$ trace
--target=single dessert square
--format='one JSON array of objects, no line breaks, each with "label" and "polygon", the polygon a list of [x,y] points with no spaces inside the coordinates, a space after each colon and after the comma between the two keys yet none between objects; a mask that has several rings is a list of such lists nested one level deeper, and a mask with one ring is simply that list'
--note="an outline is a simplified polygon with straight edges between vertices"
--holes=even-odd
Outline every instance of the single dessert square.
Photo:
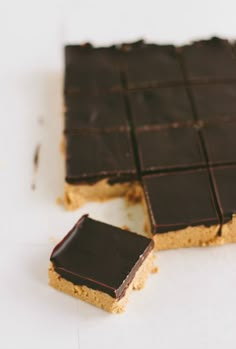
[{"label": "single dessert square", "polygon": [[152,240],[136,234],[128,232],[110,225],[96,221],[84,215],[76,224],[60,243],[55,247],[50,257],[51,263],[49,270],[49,284],[57,289],[81,299],[112,313],[118,313],[124,311],[130,292],[134,289],[139,289],[143,287],[148,276],[155,269],[154,262],[153,248],[154,244]]},{"label": "single dessert square", "polygon": [[78,45],[69,45],[65,47],[65,62],[66,66],[65,73],[65,92],[97,93],[103,91],[116,90],[121,88],[120,75],[116,60],[117,55],[117,51],[114,47],[100,48],[95,49],[90,45],[86,45],[82,46]]},{"label": "single dessert square", "polygon": [[191,87],[193,94],[194,102],[196,109],[198,119],[211,122],[218,121],[231,120],[236,120],[236,83],[222,83],[220,84],[191,85]]},{"label": "single dessert square", "polygon": [[137,175],[135,162],[131,139],[129,132],[120,132],[83,132],[72,134],[66,134],[66,173],[65,196],[65,204],[67,208],[72,209],[76,208],[89,201],[102,201],[114,197],[126,195],[127,191],[132,189],[136,190],[136,186],[135,182]]},{"label": "single dessert square", "polygon": [[125,101],[122,93],[116,92],[118,93],[111,93],[95,95],[91,95],[71,94],[65,95],[65,128],[66,132],[77,130],[94,130],[98,129],[103,130],[116,130],[114,129],[122,130],[129,129],[129,126],[126,113]]},{"label": "single dessert square", "polygon": [[219,229],[219,220],[213,195],[208,173],[204,168],[199,170],[189,171],[147,176],[143,177],[144,189],[151,221],[151,225],[149,229],[154,235],[155,244],[157,249],[163,249],[193,246],[199,246],[216,237]]},{"label": "single dessert square", "polygon": [[128,175],[128,176],[135,177],[136,171],[132,146],[129,132],[80,132],[82,133],[66,134],[66,155],[67,173],[66,180],[69,182],[75,183],[82,180],[91,179],[103,178],[115,176],[120,177]]},{"label": "single dessert square", "polygon": [[201,145],[198,130],[192,127],[187,127],[183,128],[170,128],[158,130],[153,130],[137,131],[136,134],[140,163],[142,172],[155,171],[160,171],[173,169],[206,166],[206,163]]},{"label": "single dessert square", "polygon": [[126,75],[128,88],[145,87],[164,84],[172,82],[183,82],[183,76],[176,52],[175,46],[169,45],[157,45],[141,43],[138,45],[127,45],[123,57],[124,63],[124,67]]},{"label": "single dessert square", "polygon": [[195,42],[192,44],[182,47],[182,51],[187,77],[190,80],[209,81],[231,79],[236,79],[236,61],[233,55],[232,49],[227,41],[219,38],[214,37],[208,40],[203,40]]},{"label": "single dessert square", "polygon": [[147,127],[155,125],[160,125],[160,126],[186,122],[194,120],[190,102],[187,95],[185,87],[181,86],[174,86],[170,87],[166,87],[151,89],[133,91],[129,92],[129,100],[131,108],[133,123],[136,128],[141,127]]},{"label": "single dessert square", "polygon": [[226,166],[224,167],[217,167],[212,169],[214,181],[215,188],[217,195],[222,216],[222,223],[221,234],[224,242],[236,242],[236,181],[236,166]]},{"label": "single dessert square", "polygon": [[218,123],[204,127],[201,132],[202,132],[204,141],[206,148],[208,159],[210,165],[236,163],[236,123],[230,123]]}]

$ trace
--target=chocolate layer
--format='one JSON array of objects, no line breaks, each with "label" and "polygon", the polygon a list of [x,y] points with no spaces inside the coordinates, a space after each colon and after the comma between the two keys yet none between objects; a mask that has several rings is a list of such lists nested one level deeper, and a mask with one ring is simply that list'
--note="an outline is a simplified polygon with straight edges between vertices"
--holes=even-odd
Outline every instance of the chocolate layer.
[{"label": "chocolate layer", "polygon": [[236,120],[236,83],[217,83],[219,84],[201,85],[191,85],[198,118],[207,121],[213,121]]},{"label": "chocolate layer", "polygon": [[219,38],[214,37],[208,40],[203,40],[195,42],[192,44],[184,46],[181,50],[183,55],[185,67],[187,74],[187,79],[192,80],[209,81],[231,79],[236,79],[236,61],[233,55],[232,50],[227,40],[223,40]]},{"label": "chocolate layer", "polygon": [[89,45],[82,46],[76,45],[70,45],[65,47],[65,61],[66,65],[65,76],[65,92],[79,92],[96,93],[105,90],[121,89],[119,68],[117,64],[117,51],[116,47],[100,48],[95,49]]},{"label": "chocolate layer", "polygon": [[236,163],[236,123],[216,123],[218,124],[209,125],[203,128],[202,131],[203,136],[206,147],[207,154],[210,165]]},{"label": "chocolate layer", "polygon": [[150,214],[153,233],[165,233],[186,228],[190,226],[195,226],[200,225],[209,226],[220,223],[217,214],[208,174],[207,170],[200,170],[148,176],[143,177],[144,188]]},{"label": "chocolate layer", "polygon": [[136,272],[150,252],[153,248],[153,241],[142,236],[122,230],[113,226],[90,219],[86,214],[77,223],[61,242],[54,248],[50,258],[57,273],[69,281],[77,285],[84,285],[90,288],[104,292],[118,299],[122,297],[134,277]]},{"label": "chocolate layer", "polygon": [[193,121],[193,116],[190,103],[185,88],[181,86],[175,86],[171,87],[166,87],[155,89],[149,89],[129,92],[129,99],[131,107],[133,122],[135,127],[139,127],[157,125],[166,125],[173,124],[181,122]]},{"label": "chocolate layer", "polygon": [[235,186],[236,180],[236,166],[229,166],[227,167],[221,167],[213,168],[212,171],[214,180],[215,188],[217,195],[223,219],[223,223],[226,223],[232,219],[232,215],[236,213],[236,184]]},{"label": "chocolate layer", "polygon": [[127,46],[123,56],[123,64],[127,77],[127,83],[129,88],[157,85],[160,84],[174,82],[179,82],[183,81],[183,77],[174,45],[163,45],[139,44],[141,45]]},{"label": "chocolate layer", "polygon": [[128,129],[129,127],[128,122],[126,116],[126,111],[125,107],[124,96],[120,93],[109,93],[111,94],[91,95],[86,95],[70,94],[65,96],[65,104],[66,108],[65,119],[65,127],[66,131],[71,131],[85,129],[90,130],[97,129],[101,129],[105,130],[110,129]]},{"label": "chocolate layer", "polygon": [[206,166],[206,162],[203,153],[198,132],[194,127],[187,127],[185,128],[169,128],[156,131],[154,130],[142,131],[136,132],[136,135],[139,153],[140,162],[142,171],[157,171],[181,168],[188,168],[200,166]]},{"label": "chocolate layer", "polygon": [[128,175],[134,178],[136,175],[136,170],[132,146],[129,132],[94,132],[90,133],[86,132],[82,132],[77,134],[66,134],[66,180],[70,183],[74,183],[91,178],[95,179],[112,177],[121,178]]}]

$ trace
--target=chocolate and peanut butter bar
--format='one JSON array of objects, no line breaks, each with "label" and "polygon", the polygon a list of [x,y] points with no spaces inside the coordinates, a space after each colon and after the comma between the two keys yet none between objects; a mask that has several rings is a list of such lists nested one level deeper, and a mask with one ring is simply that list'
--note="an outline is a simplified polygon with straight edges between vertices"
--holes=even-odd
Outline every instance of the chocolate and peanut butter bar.
[{"label": "chocolate and peanut butter bar", "polygon": [[78,298],[112,313],[119,313],[124,311],[129,297],[130,292],[134,289],[139,289],[143,288],[149,274],[155,270],[153,250],[154,245],[153,241],[145,237],[112,226],[101,222],[96,221],[84,215],[58,245],[54,249],[50,257],[49,276],[49,281],[50,285],[59,290]]}]

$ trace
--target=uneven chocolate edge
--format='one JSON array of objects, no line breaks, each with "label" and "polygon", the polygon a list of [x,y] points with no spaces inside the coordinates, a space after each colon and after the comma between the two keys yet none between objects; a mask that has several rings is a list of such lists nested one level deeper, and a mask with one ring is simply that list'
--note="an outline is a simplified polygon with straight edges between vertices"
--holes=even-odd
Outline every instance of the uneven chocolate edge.
[{"label": "uneven chocolate edge", "polygon": [[107,179],[108,184],[113,185],[113,184],[130,182],[134,181],[138,179],[137,173],[135,171],[133,172],[122,172],[118,173],[118,171],[116,172],[112,172],[100,174],[98,173],[93,175],[87,176],[86,175],[78,177],[71,177],[67,176],[65,179],[66,183],[73,185],[82,185],[86,184],[91,185],[95,184],[100,181],[104,179]]},{"label": "uneven chocolate edge", "polygon": [[[123,71],[122,66],[122,61],[120,57],[126,51],[132,50],[134,48],[140,48],[148,46],[164,46],[153,43],[148,43],[143,40],[140,40],[136,42],[126,43],[119,43],[115,45],[106,46],[100,47],[94,47],[90,42],[80,45],[65,45],[64,50],[65,63],[67,60],[66,56],[68,50],[72,47],[76,48],[82,51],[93,51],[107,49],[113,50],[115,55],[117,56],[115,60],[121,71]],[[172,86],[185,85],[186,81],[189,84],[204,84],[227,83],[231,83],[236,82],[236,78],[215,78],[209,77],[201,78],[189,78],[187,75],[183,81],[176,80],[165,82],[154,81],[134,84],[130,83],[126,86],[125,90],[145,89],[159,87]],[[81,89],[69,88],[65,89],[65,73],[64,76],[64,94],[91,94],[110,93],[118,91],[124,91],[123,86],[114,86],[109,89],[101,89],[93,91]],[[193,41],[188,44],[191,45],[201,44],[201,42],[209,42],[216,37],[210,37],[204,40]],[[219,38],[215,38],[219,40],[224,40],[231,50],[234,57],[235,49],[229,41],[230,40]],[[174,46],[177,52],[181,51],[186,45],[181,46]]]},{"label": "uneven chocolate edge", "polygon": [[[228,47],[231,51],[232,57],[233,55],[236,59],[235,52],[233,45],[236,42],[229,41],[229,39],[216,36],[209,36],[211,37],[200,40],[195,40],[186,45],[178,46],[177,48],[181,53],[181,55],[184,62],[184,56],[183,58],[182,50],[187,46],[200,46],[205,44],[208,45],[212,43],[210,42],[217,41],[223,43],[224,41],[224,45]],[[208,84],[229,83],[234,83],[236,82],[236,78],[235,77],[231,78],[207,77],[197,77],[191,78],[189,77],[187,71],[185,63],[184,65],[184,69],[186,74],[185,76],[185,80],[187,83],[192,85],[197,84]]]},{"label": "uneven chocolate edge", "polygon": [[[100,282],[72,272],[64,268],[59,266],[57,267],[53,259],[54,254],[59,250],[68,239],[73,238],[73,233],[76,227],[80,226],[87,217],[88,219],[88,214],[82,216],[79,220],[68,233],[54,248],[51,254],[50,259],[56,272],[65,279],[75,284],[75,285],[86,286],[92,289],[101,291],[108,294],[113,298],[117,300],[121,299],[125,294],[126,290],[134,279],[135,275],[139,268],[147,257],[154,247],[154,241],[144,237],[145,239],[150,240],[150,242],[144,251],[139,257],[133,268],[131,270],[118,289],[116,289],[108,285],[104,284]],[[129,234],[131,232],[126,232]]]},{"label": "uneven chocolate edge", "polygon": [[[201,132],[198,132],[198,134],[200,141],[204,157],[207,164],[208,164],[207,168],[208,178],[209,176],[210,187],[211,193],[213,197],[213,202],[219,219],[220,225],[219,232],[218,230],[218,235],[221,236],[222,215],[221,210],[221,206],[217,196],[216,193],[214,184],[212,174],[209,168],[209,159],[205,142],[203,136]],[[179,59],[186,84],[187,92],[191,106],[193,115],[196,122],[201,122],[198,115],[194,97],[191,85],[189,82],[187,68],[186,70],[186,65],[183,54],[182,53],[180,48],[179,53]]]}]

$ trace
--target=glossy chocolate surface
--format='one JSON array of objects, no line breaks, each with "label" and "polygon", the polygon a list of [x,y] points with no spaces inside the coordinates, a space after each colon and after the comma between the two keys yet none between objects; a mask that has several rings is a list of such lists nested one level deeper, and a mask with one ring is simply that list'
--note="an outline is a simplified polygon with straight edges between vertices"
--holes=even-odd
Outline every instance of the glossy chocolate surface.
[{"label": "glossy chocolate surface", "polygon": [[55,271],[65,279],[77,285],[84,285],[90,288],[104,292],[118,299],[122,297],[134,277],[136,272],[153,248],[153,241],[137,234],[128,232],[110,225],[93,220],[84,215],[77,223],[69,233],[65,237],[54,249],[52,253],[51,258]]},{"label": "glossy chocolate surface", "polygon": [[166,125],[190,121],[193,121],[193,115],[190,102],[187,95],[185,87],[181,86],[173,86],[171,87],[166,87],[151,89],[141,90],[137,91],[133,91],[129,93],[129,99],[131,107],[133,121],[135,127],[151,126],[156,125]]},{"label": "glossy chocolate surface", "polygon": [[187,78],[190,80],[211,81],[215,80],[219,80],[236,79],[236,60],[233,54],[232,49],[229,44],[227,40],[223,40],[218,38],[213,38],[209,40],[198,41],[192,44],[182,47],[182,53],[184,61],[185,68],[187,73]]},{"label": "glossy chocolate surface", "polygon": [[122,57],[124,62],[124,68],[127,78],[127,83],[129,88],[149,86],[173,82],[183,82],[183,76],[177,55],[175,47],[171,45],[158,45],[144,44],[139,46],[134,46],[130,45]]},{"label": "glossy chocolate surface", "polygon": [[236,83],[223,83],[219,84],[211,84],[193,85],[191,86],[198,119],[209,121],[213,121],[236,120]]},{"label": "glossy chocolate surface", "polygon": [[155,175],[143,177],[144,187],[150,214],[152,225],[152,229],[153,233],[165,233],[186,228],[190,226],[202,225],[209,226],[220,223],[219,221],[214,202],[207,170],[194,170],[196,171],[178,172],[169,174]]},{"label": "glossy chocolate surface", "polygon": [[112,129],[112,130],[116,129],[120,130],[129,128],[126,112],[124,97],[121,93],[106,93],[108,94],[92,95],[70,94],[65,96],[65,105],[66,109],[65,116],[65,130],[68,131],[80,130],[82,129],[87,130],[100,129],[105,130]]},{"label": "glossy chocolate surface", "polygon": [[206,166],[206,162],[203,153],[198,132],[194,127],[187,127],[185,128],[169,128],[156,131],[154,130],[136,132],[136,135],[139,153],[140,162],[142,171],[156,171],[180,168],[188,168],[200,166]]},{"label": "glossy chocolate surface", "polygon": [[70,45],[65,47],[65,62],[66,66],[65,73],[65,91],[68,92],[97,93],[100,91],[107,91],[121,88],[119,69],[116,62],[117,50],[113,47],[95,49],[89,45],[82,46],[76,45]]},{"label": "glossy chocolate surface", "polygon": [[234,123],[218,123],[204,127],[202,130],[203,137],[207,152],[207,154],[210,165],[236,163],[236,122]]},{"label": "glossy chocolate surface", "polygon": [[[66,180],[70,183],[93,183],[103,178],[107,178],[110,184],[132,180],[144,175],[144,180],[154,232],[160,233],[184,228],[190,225],[209,225],[218,223],[218,217],[215,208],[215,204],[220,208],[206,169],[182,172],[194,168],[207,168],[221,164],[235,164],[235,127],[233,123],[236,119],[236,55],[235,44],[231,46],[227,40],[213,38],[177,48],[171,45],[159,45],[147,44],[143,41],[104,48],[94,48],[90,45],[66,47],[65,100],[65,122],[67,146],[66,151]],[[190,127],[195,123],[199,130]],[[157,175],[146,176],[151,172]],[[221,181],[228,177],[222,175]],[[156,172],[163,172],[162,177]],[[202,141],[205,146],[203,154]]]},{"label": "glossy chocolate surface", "polygon": [[123,175],[132,177],[136,177],[136,170],[132,146],[129,132],[83,132],[76,134],[66,134],[66,178],[67,182],[75,183],[87,178],[88,179],[94,179],[114,177],[122,179]]},{"label": "glossy chocolate surface", "polygon": [[219,202],[219,205],[222,211],[223,223],[225,223],[232,219],[232,215],[236,213],[236,166],[221,167],[213,168],[212,171],[214,178],[215,187]]}]

